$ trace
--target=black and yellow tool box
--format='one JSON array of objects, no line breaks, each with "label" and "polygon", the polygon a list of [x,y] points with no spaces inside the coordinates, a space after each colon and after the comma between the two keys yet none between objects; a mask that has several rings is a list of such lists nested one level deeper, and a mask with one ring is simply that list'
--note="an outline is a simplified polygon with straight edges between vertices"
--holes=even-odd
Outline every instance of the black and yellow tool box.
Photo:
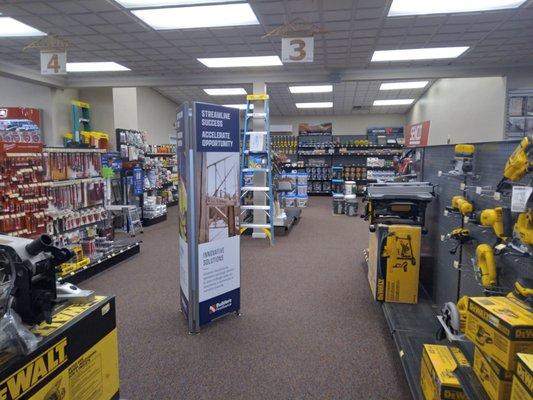
[{"label": "black and yellow tool box", "polygon": [[420,383],[425,400],[430,400],[453,399],[458,400],[467,399],[458,379],[454,373],[458,365],[469,366],[469,363],[463,354],[458,348],[441,345],[425,344],[423,347],[421,364],[420,369]]},{"label": "black and yellow tool box", "polygon": [[416,304],[418,299],[420,260],[421,226],[378,224],[374,232],[370,234],[369,245],[368,280],[375,300],[388,302]]},{"label": "black and yellow tool box", "polygon": [[517,356],[517,365],[515,374],[513,380],[510,400],[529,400],[533,399],[533,354],[525,354],[519,353]]},{"label": "black and yellow tool box", "polygon": [[495,362],[508,371],[514,371],[516,364],[516,353],[522,352],[527,353],[533,353],[533,314],[513,301],[505,297],[495,296],[491,297],[469,297],[467,319],[465,335],[482,351],[486,354]]},{"label": "black and yellow tool box", "polygon": [[490,400],[508,400],[510,395],[513,373],[504,369],[492,360],[489,356],[485,354],[476,347],[474,351],[473,370]]},{"label": "black and yellow tool box", "polygon": [[107,400],[119,398],[118,350],[114,297],[96,296],[94,302],[78,305],[67,305],[55,311],[51,324],[42,323],[31,330],[37,335],[42,336],[42,340],[34,351],[27,355],[14,357],[0,364],[0,399],[5,400],[27,399],[32,400]]}]

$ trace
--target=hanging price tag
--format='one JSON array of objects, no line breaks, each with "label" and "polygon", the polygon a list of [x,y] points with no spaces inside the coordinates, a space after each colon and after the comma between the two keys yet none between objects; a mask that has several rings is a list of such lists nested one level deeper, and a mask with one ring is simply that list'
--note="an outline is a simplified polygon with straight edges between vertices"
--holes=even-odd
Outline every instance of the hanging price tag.
[{"label": "hanging price tag", "polygon": [[513,212],[525,212],[527,208],[527,204],[531,195],[533,191],[533,187],[521,186],[514,186],[512,191],[511,210]]},{"label": "hanging price tag", "polygon": [[66,51],[41,51],[40,55],[41,57],[41,74],[46,75],[62,75],[67,73],[66,68]]}]

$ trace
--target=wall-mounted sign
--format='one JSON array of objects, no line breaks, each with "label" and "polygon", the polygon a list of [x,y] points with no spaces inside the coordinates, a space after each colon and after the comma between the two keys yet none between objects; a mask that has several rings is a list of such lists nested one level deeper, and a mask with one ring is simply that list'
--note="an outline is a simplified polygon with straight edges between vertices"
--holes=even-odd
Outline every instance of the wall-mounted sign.
[{"label": "wall-mounted sign", "polygon": [[19,142],[24,143],[42,143],[41,124],[41,109],[18,107],[4,107],[0,106],[0,142],[8,142],[15,143]]},{"label": "wall-mounted sign", "polygon": [[427,146],[428,144],[430,128],[430,121],[423,121],[425,122],[415,124],[407,125],[407,126],[404,132],[405,138],[405,147],[414,147]]},{"label": "wall-mounted sign", "polygon": [[41,63],[41,74],[46,75],[63,75],[67,73],[66,68],[66,64],[67,60],[66,55],[66,51],[40,51]]},{"label": "wall-mounted sign", "polygon": [[316,123],[318,124],[310,123],[299,123],[298,128],[298,135],[332,135],[332,122],[325,122],[323,123]]},{"label": "wall-mounted sign", "polygon": [[282,62],[286,63],[309,62],[313,62],[314,56],[314,37],[282,37]]}]

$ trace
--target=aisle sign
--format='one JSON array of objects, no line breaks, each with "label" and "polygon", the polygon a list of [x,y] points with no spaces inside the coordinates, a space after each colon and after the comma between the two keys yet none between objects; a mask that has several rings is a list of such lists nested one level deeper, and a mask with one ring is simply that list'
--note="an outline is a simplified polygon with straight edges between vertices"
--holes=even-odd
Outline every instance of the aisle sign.
[{"label": "aisle sign", "polygon": [[310,62],[313,62],[314,56],[314,37],[287,37],[282,38],[282,62],[285,63]]},{"label": "aisle sign", "polygon": [[66,67],[66,51],[40,51],[41,69],[41,75],[62,75],[67,74]]}]

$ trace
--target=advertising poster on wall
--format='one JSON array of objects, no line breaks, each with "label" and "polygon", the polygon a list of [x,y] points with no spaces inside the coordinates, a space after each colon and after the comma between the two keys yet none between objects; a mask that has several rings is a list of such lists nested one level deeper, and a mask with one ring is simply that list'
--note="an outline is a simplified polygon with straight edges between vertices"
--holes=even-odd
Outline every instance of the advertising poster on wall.
[{"label": "advertising poster on wall", "polygon": [[239,182],[239,114],[238,110],[210,104],[195,103],[196,150],[197,182],[196,208],[198,212],[197,220],[199,321],[200,326],[205,324],[222,315],[240,310],[240,251],[239,218],[240,191]]},{"label": "advertising poster on wall", "polygon": [[408,124],[405,130],[405,147],[418,147],[427,146],[428,144],[430,129],[430,121],[423,121],[425,122],[409,125]]},{"label": "advertising poster on wall", "polygon": [[298,127],[298,131],[299,135],[332,135],[332,122],[325,122],[323,123],[316,124],[310,123],[299,123]]},{"label": "advertising poster on wall", "polygon": [[0,106],[0,142],[11,143],[42,143],[41,120],[41,110],[35,108],[15,107],[4,107]]}]

